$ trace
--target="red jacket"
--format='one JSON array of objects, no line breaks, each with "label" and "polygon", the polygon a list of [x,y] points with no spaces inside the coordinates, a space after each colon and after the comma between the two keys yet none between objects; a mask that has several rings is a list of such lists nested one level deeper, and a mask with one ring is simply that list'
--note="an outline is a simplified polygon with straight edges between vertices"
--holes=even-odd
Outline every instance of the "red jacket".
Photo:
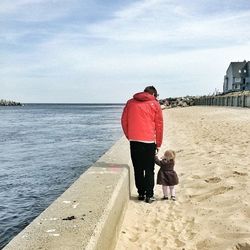
[{"label": "red jacket", "polygon": [[162,111],[160,106],[158,102],[153,95],[146,92],[142,92],[134,95],[133,98],[128,101],[123,111],[121,121],[123,130],[128,140],[135,141],[156,142],[157,147],[160,147],[162,143],[163,131],[163,122]]}]

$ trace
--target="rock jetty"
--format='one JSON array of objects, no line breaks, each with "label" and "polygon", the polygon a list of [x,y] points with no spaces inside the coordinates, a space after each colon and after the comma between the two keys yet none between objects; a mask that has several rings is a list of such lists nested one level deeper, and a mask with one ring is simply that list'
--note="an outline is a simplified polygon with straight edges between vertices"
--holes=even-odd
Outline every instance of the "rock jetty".
[{"label": "rock jetty", "polygon": [[187,96],[185,97],[170,98],[162,99],[159,101],[162,108],[163,109],[167,108],[182,107],[192,106],[195,105],[195,99],[198,97]]},{"label": "rock jetty", "polygon": [[19,102],[12,101],[8,100],[5,100],[1,99],[0,102],[0,106],[21,106],[23,105]]}]

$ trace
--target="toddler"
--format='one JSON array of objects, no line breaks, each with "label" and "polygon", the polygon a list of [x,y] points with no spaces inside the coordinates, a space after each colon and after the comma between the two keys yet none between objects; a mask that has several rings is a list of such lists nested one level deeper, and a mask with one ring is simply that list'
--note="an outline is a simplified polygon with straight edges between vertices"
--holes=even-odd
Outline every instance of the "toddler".
[{"label": "toddler", "polygon": [[174,186],[178,184],[179,182],[177,174],[174,169],[175,161],[175,152],[172,150],[167,150],[161,158],[161,161],[157,156],[156,154],[155,159],[155,163],[160,166],[160,168],[157,177],[157,184],[158,184],[162,185],[163,195],[164,195],[162,199],[166,199],[167,201],[169,194],[169,190],[170,192],[171,200],[176,200],[175,190]]}]

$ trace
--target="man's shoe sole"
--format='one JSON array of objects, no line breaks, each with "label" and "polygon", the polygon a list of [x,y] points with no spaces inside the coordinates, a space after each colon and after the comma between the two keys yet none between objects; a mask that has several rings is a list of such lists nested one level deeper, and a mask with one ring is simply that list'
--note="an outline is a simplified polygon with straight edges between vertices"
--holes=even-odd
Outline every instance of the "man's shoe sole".
[{"label": "man's shoe sole", "polygon": [[138,200],[142,201],[145,200],[145,197],[140,197],[139,195]]},{"label": "man's shoe sole", "polygon": [[155,201],[155,199],[147,198],[146,196],[145,202],[147,203],[151,203]]}]

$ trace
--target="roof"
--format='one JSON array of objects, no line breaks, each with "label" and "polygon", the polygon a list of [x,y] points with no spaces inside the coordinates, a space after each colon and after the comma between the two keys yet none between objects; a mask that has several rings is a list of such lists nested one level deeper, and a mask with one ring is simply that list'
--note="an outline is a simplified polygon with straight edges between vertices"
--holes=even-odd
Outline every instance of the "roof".
[{"label": "roof", "polygon": [[247,62],[245,61],[241,62],[231,62],[228,68],[228,70],[231,66],[232,70],[232,73],[234,77],[241,77],[244,69],[247,69],[247,64],[250,64],[250,61]]}]

